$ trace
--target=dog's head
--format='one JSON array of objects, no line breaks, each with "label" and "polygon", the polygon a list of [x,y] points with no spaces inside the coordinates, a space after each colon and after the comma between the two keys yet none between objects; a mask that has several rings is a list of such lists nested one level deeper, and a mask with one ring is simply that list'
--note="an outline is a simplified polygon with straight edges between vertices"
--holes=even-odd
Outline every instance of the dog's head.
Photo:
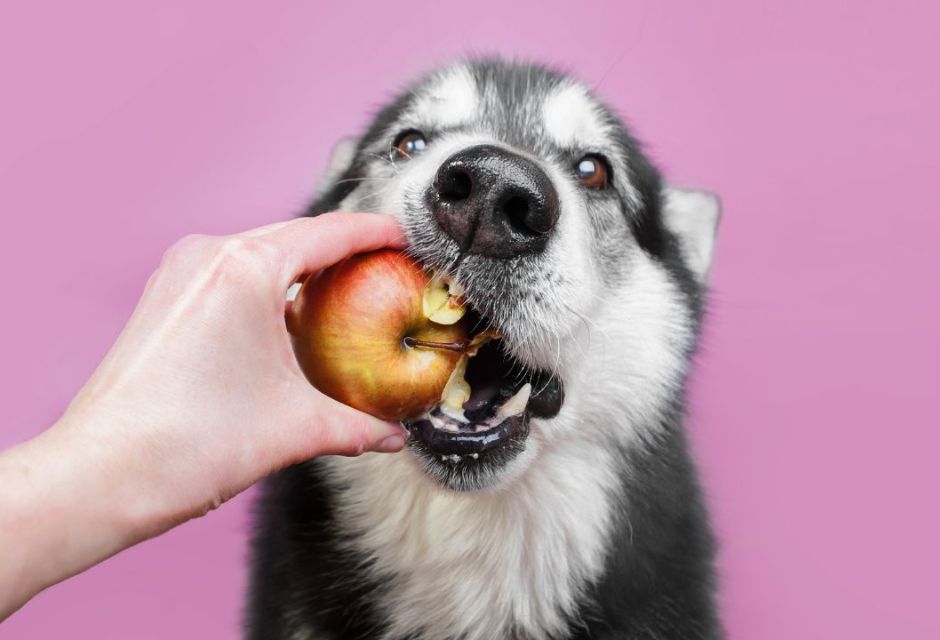
[{"label": "dog's head", "polygon": [[701,312],[703,286],[709,268],[718,216],[718,202],[708,194],[664,188],[656,171],[621,122],[581,84],[567,76],[539,66],[488,60],[453,65],[423,77],[380,113],[363,136],[338,144],[310,215],[334,209],[387,212],[396,216],[407,231],[411,253],[426,266],[449,273],[465,292],[480,326],[492,325],[505,336],[471,360],[466,377],[473,391],[461,421],[438,410],[409,424],[412,454],[430,475],[453,489],[476,489],[517,478],[545,449],[591,438],[617,447],[659,424],[680,395]]}]

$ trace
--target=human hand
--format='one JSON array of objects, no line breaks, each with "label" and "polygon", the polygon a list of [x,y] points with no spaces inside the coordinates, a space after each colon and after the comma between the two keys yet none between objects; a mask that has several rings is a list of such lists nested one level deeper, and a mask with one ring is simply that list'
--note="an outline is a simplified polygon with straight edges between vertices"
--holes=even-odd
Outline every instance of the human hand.
[{"label": "human hand", "polygon": [[[35,509],[43,509],[69,529],[65,546],[50,543],[41,561],[45,568],[33,592],[83,569],[125,547],[211,509],[279,468],[323,454],[357,455],[365,451],[396,451],[405,444],[402,426],[384,422],[336,402],[313,388],[301,372],[293,353],[284,320],[286,290],[303,274],[316,272],[354,253],[404,244],[402,233],[390,217],[376,214],[335,213],[290,221],[227,237],[194,236],[183,239],[166,252],[130,320],[108,354],[57,424],[37,439],[7,453],[0,474],[21,474],[46,498],[38,504],[22,505],[33,510],[26,528],[36,525]],[[36,565],[25,560],[20,570],[36,581]]]},{"label": "human hand", "polygon": [[313,388],[302,373],[293,354],[284,320],[286,289],[303,274],[319,271],[354,253],[403,243],[401,232],[389,217],[372,214],[333,213],[316,218],[295,220],[227,237],[192,236],[173,245],[148,283],[137,309],[107,357],[73,402],[59,428],[73,430],[155,469],[159,477],[152,479],[175,492],[173,500],[187,515],[211,508],[278,468],[321,454],[358,454],[368,450],[398,451],[403,443],[402,427],[375,419],[337,402]]}]

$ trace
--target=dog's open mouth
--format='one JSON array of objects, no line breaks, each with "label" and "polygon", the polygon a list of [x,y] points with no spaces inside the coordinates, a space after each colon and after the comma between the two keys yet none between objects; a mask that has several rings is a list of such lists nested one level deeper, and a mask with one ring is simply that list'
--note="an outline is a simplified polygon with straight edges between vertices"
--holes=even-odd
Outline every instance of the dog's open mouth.
[{"label": "dog's open mouth", "polygon": [[[550,418],[558,414],[564,401],[563,384],[557,376],[545,371],[534,371],[514,359],[506,350],[502,340],[491,340],[482,345],[473,357],[465,359],[465,368],[460,365],[447,386],[460,386],[462,404],[448,401],[449,393],[445,390],[444,398],[421,417],[403,423],[414,439],[444,462],[459,463],[467,458],[474,461],[512,442],[520,443],[528,436],[530,417]],[[475,324],[485,326],[484,320],[478,319]]]}]

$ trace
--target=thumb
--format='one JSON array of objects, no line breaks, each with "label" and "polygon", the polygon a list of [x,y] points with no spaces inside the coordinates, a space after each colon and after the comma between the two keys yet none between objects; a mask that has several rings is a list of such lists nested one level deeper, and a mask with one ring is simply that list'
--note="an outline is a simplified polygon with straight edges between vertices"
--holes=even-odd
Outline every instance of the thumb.
[{"label": "thumb", "polygon": [[397,452],[403,448],[408,434],[400,423],[387,421],[379,419],[341,403],[325,395],[319,394],[309,415],[312,422],[308,439],[304,438],[309,444],[305,453],[307,458],[324,455],[336,455],[355,456],[368,451],[383,452]]}]

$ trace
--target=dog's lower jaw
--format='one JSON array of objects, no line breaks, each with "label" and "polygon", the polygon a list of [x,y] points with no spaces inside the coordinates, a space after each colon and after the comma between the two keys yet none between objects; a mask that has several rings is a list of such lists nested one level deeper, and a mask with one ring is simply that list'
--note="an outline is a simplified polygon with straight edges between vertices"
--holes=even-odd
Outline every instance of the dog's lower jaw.
[{"label": "dog's lower jaw", "polygon": [[372,559],[371,576],[381,586],[373,604],[387,624],[383,638],[459,638],[474,640],[509,637],[512,633],[531,638],[563,637],[586,585],[596,580],[601,573],[612,520],[611,497],[618,489],[615,452],[598,440],[583,439],[556,446],[541,441],[538,454],[512,482],[511,489],[457,493],[440,487],[417,468],[407,452],[394,455],[366,455],[356,459],[330,459],[326,476],[335,496],[337,528],[349,534],[346,544],[358,555]]}]

